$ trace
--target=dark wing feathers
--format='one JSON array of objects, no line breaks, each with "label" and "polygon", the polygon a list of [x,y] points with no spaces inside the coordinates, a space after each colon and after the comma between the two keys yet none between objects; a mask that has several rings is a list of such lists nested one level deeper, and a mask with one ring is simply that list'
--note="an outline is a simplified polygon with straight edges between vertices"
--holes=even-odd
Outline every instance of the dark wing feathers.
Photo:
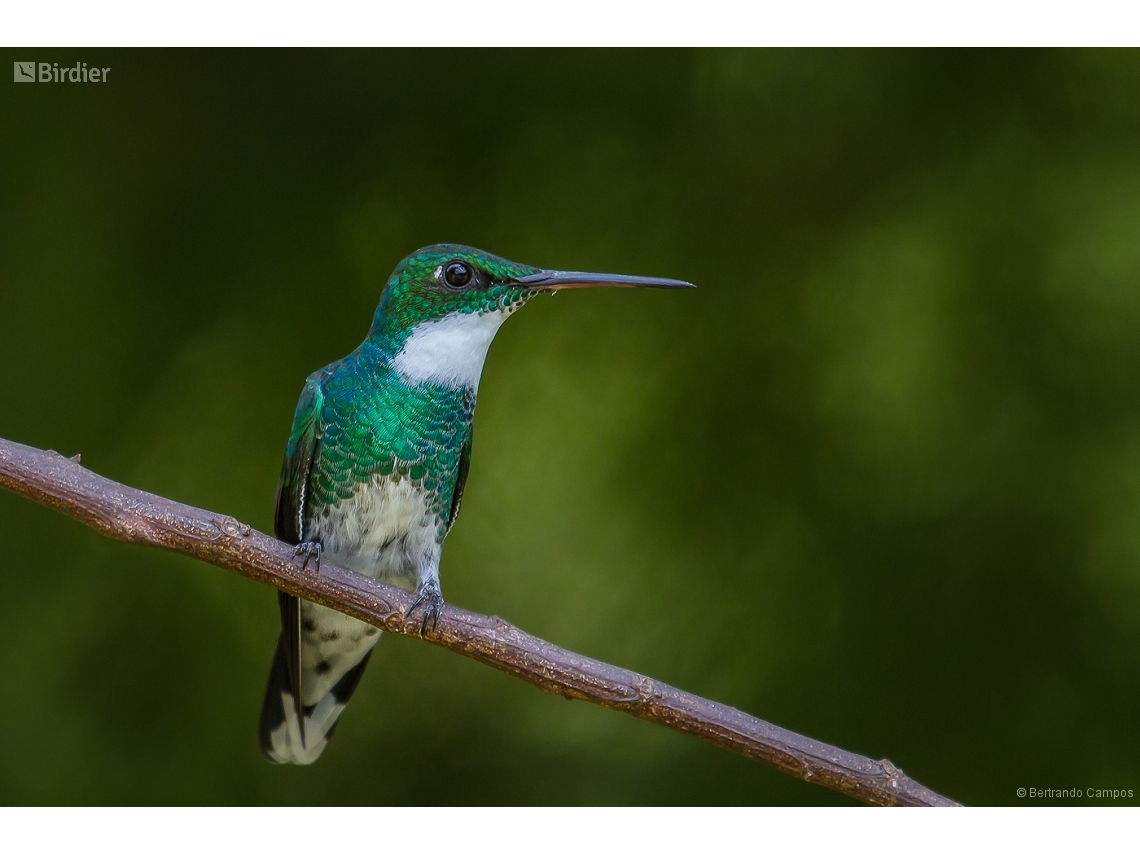
[{"label": "dark wing feathers", "polygon": [[318,372],[309,377],[301,394],[295,414],[292,432],[288,443],[277,490],[274,528],[276,536],[287,543],[296,544],[303,540],[305,508],[311,470],[318,453],[323,430],[322,416],[323,396],[321,380],[323,372]]},{"label": "dark wing feathers", "polygon": [[469,434],[460,454],[456,484],[453,492],[447,526],[449,532],[456,519],[460,509],[463,495],[469,471],[472,442],[471,434]]}]

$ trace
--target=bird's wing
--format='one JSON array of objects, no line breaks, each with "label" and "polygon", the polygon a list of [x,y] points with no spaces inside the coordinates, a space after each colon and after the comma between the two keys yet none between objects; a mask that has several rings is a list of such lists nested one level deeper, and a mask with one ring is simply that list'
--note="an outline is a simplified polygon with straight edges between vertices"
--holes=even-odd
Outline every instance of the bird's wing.
[{"label": "bird's wing", "polygon": [[303,538],[305,513],[310,472],[318,451],[323,431],[322,426],[323,393],[321,371],[308,377],[297,406],[291,434],[287,446],[277,491],[274,528],[276,536],[287,543],[298,544]]},{"label": "bird's wing", "polygon": [[446,532],[450,530],[458,515],[469,471],[472,441],[470,432],[461,450],[458,466],[458,472],[455,486],[452,497]]},{"label": "bird's wing", "polygon": [[[322,413],[323,405],[322,372],[317,372],[308,378],[299,400],[283,463],[277,491],[274,528],[276,536],[287,543],[300,544],[304,537],[304,523],[311,470],[318,453],[322,434]],[[301,686],[301,630],[300,599],[279,591],[279,604],[282,622],[281,644],[285,669],[288,675],[289,690],[295,704],[298,722],[302,721]]]}]

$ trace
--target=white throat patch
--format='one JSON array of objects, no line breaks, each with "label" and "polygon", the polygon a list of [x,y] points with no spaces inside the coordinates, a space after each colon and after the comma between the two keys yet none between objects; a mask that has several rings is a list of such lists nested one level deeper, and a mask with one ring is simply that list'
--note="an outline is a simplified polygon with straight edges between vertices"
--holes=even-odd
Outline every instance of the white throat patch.
[{"label": "white throat patch", "polygon": [[511,312],[504,310],[466,313],[456,312],[439,319],[418,324],[412,331],[395,357],[392,364],[403,380],[411,385],[428,382],[458,387],[465,386],[477,390],[482,368],[490,345],[499,327]]}]

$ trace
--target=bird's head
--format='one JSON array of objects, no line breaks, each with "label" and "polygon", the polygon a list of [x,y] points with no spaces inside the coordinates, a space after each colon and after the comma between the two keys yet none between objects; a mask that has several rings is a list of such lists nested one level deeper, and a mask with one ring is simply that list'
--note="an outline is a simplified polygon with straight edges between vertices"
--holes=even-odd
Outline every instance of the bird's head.
[{"label": "bird's head", "polygon": [[567,288],[622,287],[691,288],[692,284],[678,280],[596,273],[548,270],[513,262],[484,251],[462,245],[440,244],[419,249],[398,263],[386,285],[375,314],[370,339],[392,354],[393,367],[410,381],[476,386],[487,351],[498,327],[514,311],[537,293]]},{"label": "bird's head", "polygon": [[520,279],[537,272],[536,268],[518,264],[471,247],[449,244],[439,244],[420,249],[403,259],[390,276],[375,315],[372,333],[410,333],[418,324],[436,322],[453,315],[509,314],[529,297],[528,289],[518,284]]}]

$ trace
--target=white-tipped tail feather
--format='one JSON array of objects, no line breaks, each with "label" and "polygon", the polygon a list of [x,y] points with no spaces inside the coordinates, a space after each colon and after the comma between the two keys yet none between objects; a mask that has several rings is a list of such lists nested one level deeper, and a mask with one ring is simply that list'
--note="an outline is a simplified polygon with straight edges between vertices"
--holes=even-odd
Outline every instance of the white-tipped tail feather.
[{"label": "white-tipped tail feather", "polygon": [[298,708],[291,683],[288,656],[280,637],[271,671],[262,710],[259,731],[259,741],[262,752],[272,762],[305,765],[312,763],[319,757],[331,737],[342,711],[355,690],[368,662],[375,639],[370,639],[362,655],[327,688],[314,702],[300,705],[301,718],[298,722]]}]

